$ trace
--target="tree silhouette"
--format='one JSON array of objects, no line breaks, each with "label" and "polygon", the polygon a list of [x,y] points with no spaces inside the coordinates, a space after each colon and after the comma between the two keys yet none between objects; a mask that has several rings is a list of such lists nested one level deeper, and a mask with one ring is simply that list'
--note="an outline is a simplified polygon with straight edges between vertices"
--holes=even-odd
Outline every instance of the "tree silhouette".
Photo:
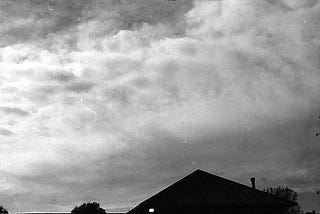
[{"label": "tree silhouette", "polygon": [[[287,187],[285,188],[283,188],[279,186],[280,187],[274,188],[263,189],[265,190],[264,191],[270,194],[277,196],[282,199],[289,201],[297,202],[298,198],[298,193],[293,190]],[[290,214],[297,214],[301,213],[301,209],[299,205],[298,205],[289,209],[288,212]]]},{"label": "tree silhouette", "polygon": [[290,201],[292,201],[296,202],[298,198],[297,192],[287,187],[285,188],[283,188],[279,186],[280,187],[275,188],[271,188],[264,190],[266,192],[270,194],[275,195],[282,199]]},{"label": "tree silhouette", "polygon": [[8,214],[8,211],[2,206],[0,206],[0,214]]},{"label": "tree silhouette", "polygon": [[89,203],[84,203],[81,205],[80,206],[76,206],[71,212],[71,214],[106,214],[106,213],[105,209],[101,208],[99,203],[95,202],[87,202]]}]

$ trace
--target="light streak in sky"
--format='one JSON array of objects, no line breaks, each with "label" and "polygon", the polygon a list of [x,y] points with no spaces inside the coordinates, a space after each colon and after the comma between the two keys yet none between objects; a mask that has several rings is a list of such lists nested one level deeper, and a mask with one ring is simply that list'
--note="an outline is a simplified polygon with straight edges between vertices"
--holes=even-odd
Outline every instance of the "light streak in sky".
[{"label": "light streak in sky", "polygon": [[86,111],[90,113],[94,114],[95,118],[95,123],[97,120],[97,113],[91,109],[87,107],[83,104],[83,100],[81,97],[80,104],[81,102],[81,107]]}]

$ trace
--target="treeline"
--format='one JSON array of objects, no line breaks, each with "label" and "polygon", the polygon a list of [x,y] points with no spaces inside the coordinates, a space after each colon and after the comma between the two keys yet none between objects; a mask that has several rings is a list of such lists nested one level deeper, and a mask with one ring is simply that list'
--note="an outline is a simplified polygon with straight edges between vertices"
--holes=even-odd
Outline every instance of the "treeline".
[{"label": "treeline", "polygon": [[[71,212],[71,214],[107,214],[105,210],[105,209],[101,208],[99,203],[95,202],[87,202],[89,203],[84,203],[79,206],[76,206]],[[0,214],[8,214],[7,208],[6,210],[3,206],[2,206],[0,206]]]},{"label": "treeline", "polygon": [[280,187],[280,186],[276,188],[271,188],[265,189],[262,190],[268,193],[279,197],[280,198],[285,200],[297,202],[298,198],[298,193],[293,190],[287,187]]},{"label": "treeline", "polygon": [[[284,200],[295,202],[299,201],[298,200],[298,193],[293,190],[287,187],[280,187],[280,186],[276,188],[271,188],[265,189],[262,190],[272,195],[274,195]],[[288,214],[300,214],[301,212],[301,207],[298,205],[293,207],[288,210]]]}]

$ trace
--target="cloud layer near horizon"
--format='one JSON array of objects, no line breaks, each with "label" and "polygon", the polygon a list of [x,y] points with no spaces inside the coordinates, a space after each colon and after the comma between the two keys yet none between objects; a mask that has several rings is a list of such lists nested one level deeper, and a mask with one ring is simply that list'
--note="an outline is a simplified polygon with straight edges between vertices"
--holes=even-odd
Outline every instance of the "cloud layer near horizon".
[{"label": "cloud layer near horizon", "polygon": [[245,1],[226,0],[220,1],[167,1],[163,0],[109,1],[40,1],[5,1],[0,3],[0,92],[0,115],[1,193],[0,199],[12,210],[68,210],[78,203],[88,200],[96,200],[107,206],[132,206],[155,191],[194,169],[201,168],[243,182],[252,174],[260,178],[261,186],[284,184],[290,185],[300,191],[311,191],[318,185],[320,156],[319,145],[313,134],[319,128],[320,72],[319,2],[310,0],[300,1]]}]

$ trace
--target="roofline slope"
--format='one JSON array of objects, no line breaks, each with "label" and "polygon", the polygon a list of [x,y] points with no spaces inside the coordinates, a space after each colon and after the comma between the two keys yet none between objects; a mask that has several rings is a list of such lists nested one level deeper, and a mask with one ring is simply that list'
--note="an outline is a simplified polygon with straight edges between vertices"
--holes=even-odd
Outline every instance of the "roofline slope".
[{"label": "roofline slope", "polygon": [[185,181],[190,177],[200,173],[207,176],[210,176],[216,179],[239,186],[246,189],[250,191],[253,191],[259,194],[264,194],[265,196],[281,202],[285,205],[290,206],[290,207],[298,205],[296,202],[286,200],[278,197],[279,196],[272,195],[266,192],[262,191],[258,189],[252,189],[254,188],[248,186],[231,180],[215,175],[203,170],[199,169],[198,169],[182,178],[158,192],[149,198],[143,201],[137,205],[137,206],[127,212],[129,213],[141,207],[154,199],[165,192],[169,191],[177,185],[184,182]]}]

